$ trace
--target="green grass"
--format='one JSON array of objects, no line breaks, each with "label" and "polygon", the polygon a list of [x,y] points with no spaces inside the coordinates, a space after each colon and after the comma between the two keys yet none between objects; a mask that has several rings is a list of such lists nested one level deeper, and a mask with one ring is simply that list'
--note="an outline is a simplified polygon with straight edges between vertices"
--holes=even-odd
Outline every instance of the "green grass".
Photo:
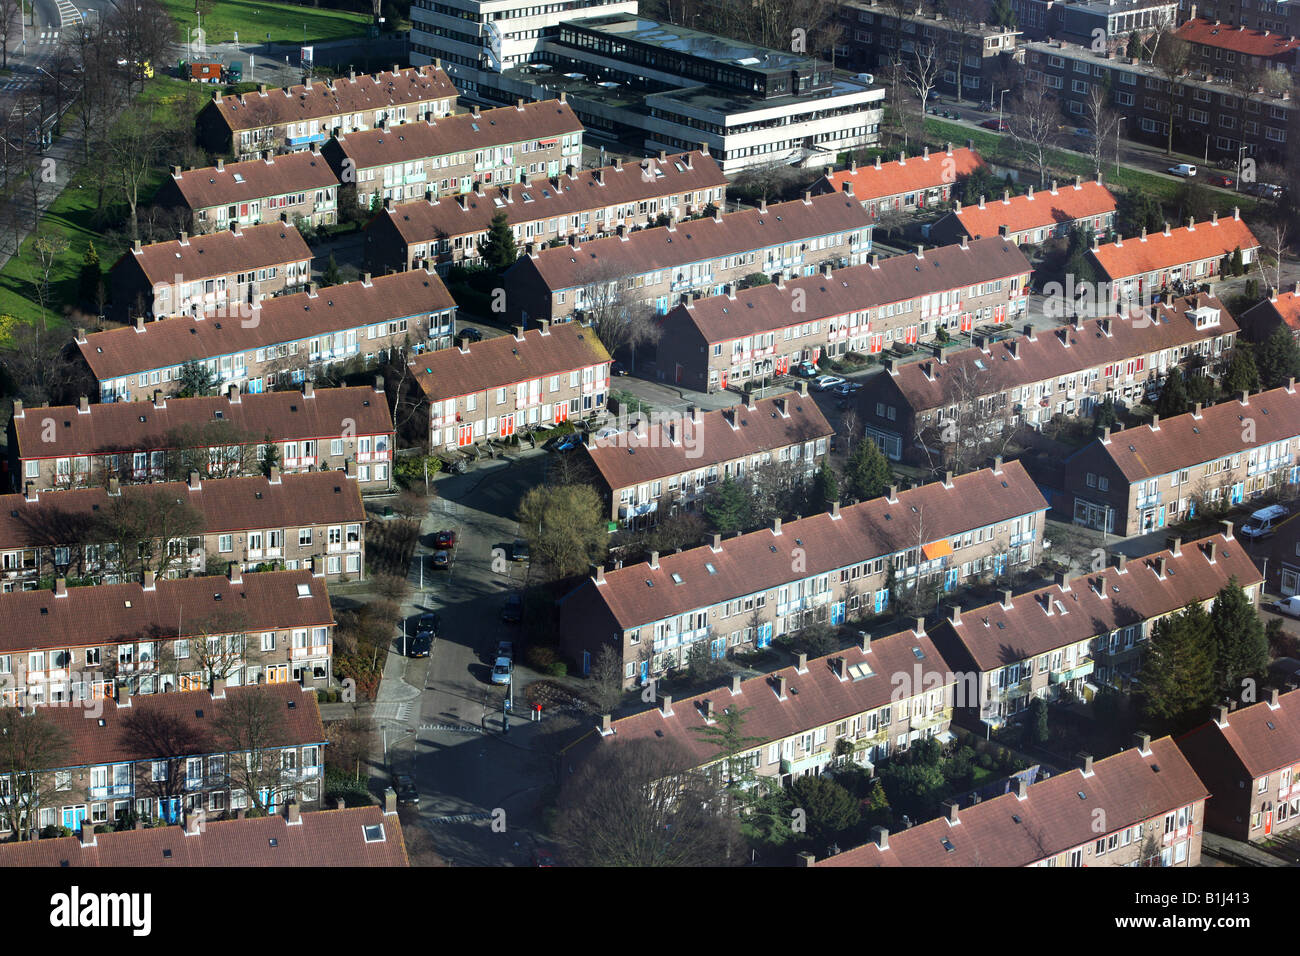
[{"label": "green grass", "polygon": [[[202,26],[209,44],[233,42],[235,32],[239,34],[241,43],[264,43],[269,32],[272,43],[301,43],[305,40],[312,43],[366,35],[372,19],[366,14],[277,3],[255,2],[251,0],[216,0],[211,11],[204,16]],[[198,23],[192,0],[159,0],[176,25],[180,39],[187,40]]]}]

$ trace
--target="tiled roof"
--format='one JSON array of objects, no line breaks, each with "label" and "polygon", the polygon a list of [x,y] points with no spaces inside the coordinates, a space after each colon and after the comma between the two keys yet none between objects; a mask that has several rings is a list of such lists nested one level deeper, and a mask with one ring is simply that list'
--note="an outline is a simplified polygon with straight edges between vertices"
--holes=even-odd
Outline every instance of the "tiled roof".
[{"label": "tiled roof", "polygon": [[389,220],[407,243],[427,242],[434,239],[485,232],[498,212],[504,211],[512,225],[576,214],[583,211],[725,186],[728,182],[715,161],[709,154],[698,151],[667,156],[666,160],[651,159],[593,170],[582,170],[524,184],[499,186],[431,201],[421,200],[399,204],[380,213],[368,228],[381,219]]},{"label": "tiled roof", "polygon": [[233,131],[413,104],[432,99],[455,98],[459,94],[441,69],[425,66],[378,73],[290,87],[287,96],[283,88],[271,88],[265,94],[254,92],[236,96],[222,96],[206,108],[215,110]]},{"label": "tiled roof", "polygon": [[1089,250],[1089,254],[1110,280],[1146,274],[1186,263],[1225,256],[1239,246],[1243,251],[1259,247],[1259,242],[1240,218],[1223,216],[1215,220],[1201,222],[1190,229],[1186,226],[1171,228],[1168,233],[1154,232],[1114,242],[1100,244],[1097,248]]},{"label": "tiled roof", "polygon": [[[872,219],[853,198],[832,194],[824,195],[730,213],[718,217],[686,221],[679,224],[643,230],[620,237],[603,238],[573,246],[569,245],[545,249],[518,262],[513,270],[532,264],[550,290],[561,290],[585,284],[593,273],[633,275],[793,242],[817,236],[868,229]],[[762,271],[762,265],[756,262],[755,271]]]},{"label": "tiled roof", "polygon": [[[265,299],[251,307],[254,312],[246,319],[234,314],[226,316],[180,315],[145,323],[142,332],[131,326],[91,334],[79,348],[97,379],[105,380],[150,369],[178,366],[187,360],[221,356],[346,330],[389,319],[423,315],[453,308],[456,304],[437,274],[423,269],[374,278],[369,285],[361,280],[321,289],[314,295],[307,291]],[[238,306],[227,310],[236,314]]]},{"label": "tiled roof", "polygon": [[172,175],[171,181],[191,209],[199,209],[336,186],[338,182],[328,163],[317,152],[303,151],[276,156],[269,160],[264,159],[193,169]]},{"label": "tiled roof", "polygon": [[[1098,449],[1110,458],[1129,482],[1167,474],[1183,468],[1300,435],[1300,391],[1279,388],[1249,396],[1247,406],[1235,398],[1203,409],[1198,419],[1192,412],[1159,421],[1155,431],[1147,424],[1111,433],[1107,442],[1097,439],[1075,454],[1092,453]],[[1242,440],[1247,418],[1253,423],[1253,441]]]},{"label": "tiled roof", "polygon": [[[123,641],[166,640],[196,635],[216,620],[252,632],[290,627],[329,626],[334,622],[325,581],[301,570],[243,574],[238,584],[221,575],[158,581],[153,590],[145,591],[141,582],[68,588],[63,598],[48,589],[0,594],[0,651],[48,648],[72,648]],[[300,596],[300,586],[307,588],[305,596]]]},{"label": "tiled roof", "polygon": [[273,265],[311,260],[312,252],[296,228],[290,224],[277,221],[242,228],[239,232],[227,230],[142,246],[139,252],[132,249],[126,250],[116,269],[127,259],[133,257],[151,283],[176,283],[178,274],[183,282],[191,282],[199,278],[227,275]]},{"label": "tiled roof", "polygon": [[[363,522],[366,518],[357,481],[335,470],[281,476],[275,483],[262,476],[202,480],[197,490],[180,481],[121,486],[121,498],[149,500],[161,495],[188,503],[203,516],[203,534],[261,529],[306,527],[328,523]],[[23,494],[0,495],[0,549],[77,544],[84,542],[87,527],[97,514],[106,513],[113,501],[103,487],[47,492],[30,503]]]},{"label": "tiled roof", "polygon": [[[687,306],[679,303],[670,314],[693,323],[707,342],[719,342],[815,319],[834,316],[989,281],[1028,275],[1033,268],[1018,246],[998,237],[970,241],[965,248],[956,244],[925,250],[921,258],[914,253],[879,259],[876,266],[860,265],[785,281],[781,286],[771,283],[736,292],[734,300],[725,295],[703,297]],[[803,308],[797,312],[792,305],[801,299]]]},{"label": "tiled roof", "polygon": [[[937,359],[899,365],[891,381],[915,411],[949,406],[960,398],[969,400],[979,395],[995,394],[1021,385],[1053,379],[1079,371],[1196,342],[1219,335],[1237,333],[1237,325],[1215,296],[1199,294],[1155,307],[1160,321],[1151,321],[1150,313],[1138,310],[1104,319],[1084,320],[1081,329],[1070,325],[1035,333],[1034,338],[1020,335],[990,344],[988,354],[978,347],[947,352],[942,363]],[[1198,307],[1220,309],[1219,325],[1199,330],[1186,312]],[[1107,321],[1112,332],[1108,337],[1103,330]],[[933,381],[926,375],[927,370],[933,371]]]},{"label": "tiled roof", "polygon": [[[373,435],[393,432],[392,417],[384,394],[368,386],[313,389],[310,398],[299,391],[241,395],[233,403],[228,396],[167,399],[162,407],[149,402],[123,402],[91,405],[83,415],[76,406],[25,408],[21,417],[13,419],[21,457],[28,459],[104,454],[124,450],[158,450],[176,447],[187,438],[210,437],[218,423],[225,423],[234,437],[243,436],[244,441],[287,440],[340,436],[350,420],[357,435]],[[45,441],[48,421],[54,421],[53,441]]]},{"label": "tiled roof", "polygon": [[[187,837],[182,826],[170,826],[95,835],[94,846],[82,846],[77,836],[0,844],[0,865],[11,867],[303,867],[331,868],[361,866],[409,866],[398,815],[384,813],[380,807],[369,807],[301,813],[299,825],[289,825],[283,815],[209,822],[202,832]],[[376,835],[373,841],[366,836],[368,831]]]},{"label": "tiled roof", "polygon": [[[1262,576],[1239,542],[1216,535],[1182,544],[1178,557],[1167,550],[1127,561],[1124,574],[1115,567],[1068,581],[1069,591],[1053,585],[1014,596],[1010,609],[998,602],[961,612],[958,625],[946,620],[932,628],[941,647],[952,650],[948,638],[953,638],[969,653],[980,671],[988,671],[1181,609],[1189,604],[1211,598],[1235,576],[1243,587],[1260,582]],[[1158,577],[1158,560],[1166,558],[1165,580]],[[1210,564],[1207,543],[1216,543],[1215,562]],[[1047,614],[1049,598],[1053,614]]]},{"label": "tiled roof", "polygon": [[757,402],[752,412],[743,404],[699,414],[699,424],[692,424],[688,417],[671,424],[678,433],[670,439],[666,423],[653,423],[647,427],[643,439],[633,431],[606,439],[596,439],[596,448],[583,449],[612,490],[701,468],[716,463],[746,458],[754,453],[831,436],[833,430],[812,398],[791,393]]},{"label": "tiled roof", "polygon": [[[681,744],[699,766],[718,757],[717,745],[694,730],[706,726],[704,701],[712,701],[716,713],[736,706],[744,711],[742,734],[768,743],[890,704],[898,689],[897,675],[906,675],[915,694],[954,683],[953,668],[928,638],[908,630],[872,640],[869,652],[864,653],[859,645],[807,662],[807,673],[799,674],[793,665],[769,674],[742,681],[740,696],[732,696],[729,686],[672,702],[672,716],[665,716],[658,707],[612,722],[613,735],[605,738],[608,742],[665,737]],[[776,689],[781,677],[788,679],[786,700],[779,700]],[[842,681],[837,674],[835,661],[842,658],[847,678]],[[854,679],[853,668],[862,673],[866,664],[866,676]]]},{"label": "tiled roof", "polygon": [[1178,741],[1185,750],[1200,749],[1197,739],[1203,735],[1218,736],[1231,748],[1253,779],[1300,762],[1300,689],[1278,694],[1278,708],[1274,710],[1267,699],[1229,712],[1226,726],[1221,727],[1214,719],[1195,729]]},{"label": "tiled roof", "polygon": [[[1099,835],[1119,831],[1163,813],[1190,805],[1209,796],[1207,789],[1170,738],[1151,741],[1146,757],[1135,747],[1093,763],[1092,775],[1086,778],[1078,768],[1030,785],[1023,801],[1013,792],[960,809],[956,826],[943,817],[888,836],[888,849],[882,850],[873,842],[818,862],[818,866],[845,867],[901,866],[914,867],[1022,867],[1074,848],[1091,845]],[[1104,831],[1096,830],[1099,813],[1104,813]]]},{"label": "tiled roof", "polygon": [[1057,188],[1053,191],[1045,190],[985,202],[982,209],[978,204],[959,206],[953,211],[966,234],[973,237],[998,235],[1000,227],[1006,225],[1010,234],[1043,227],[1050,227],[1080,219],[1104,215],[1116,211],[1116,201],[1108,189],[1099,182],[1089,181]]},{"label": "tiled roof", "polygon": [[[417,381],[427,400],[438,401],[609,362],[611,357],[592,329],[575,323],[553,324],[545,334],[540,329],[526,331],[521,341],[511,335],[499,336],[468,344],[467,353],[455,348],[440,350],[417,357],[410,363]],[[513,409],[514,396],[509,396],[509,408]]]},{"label": "tiled roof", "polygon": [[835,192],[843,192],[845,183],[852,183],[854,199],[860,202],[932,188],[954,183],[957,177],[967,175],[983,163],[977,152],[969,148],[953,148],[950,153],[937,151],[921,156],[881,163],[878,169],[875,165],[863,165],[835,172],[826,177],[825,182]]},{"label": "tiled roof", "polygon": [[[643,562],[607,572],[603,585],[588,580],[579,587],[592,588],[622,627],[635,627],[731,598],[781,586],[796,577],[810,577],[871,558],[880,557],[953,536],[957,532],[1045,510],[1048,505],[1021,464],[1010,461],[998,472],[986,469],[953,478],[951,488],[937,482],[898,493],[892,505],[885,496],[841,508],[838,519],[825,512],[783,524],[779,537],[768,528],[724,540],[718,553],[705,546],[661,557],[657,570]],[[791,572],[790,550],[801,547],[805,570],[796,575]]]},{"label": "tiled roof", "polygon": [[1241,317],[1242,326],[1249,329],[1258,319],[1268,319],[1282,322],[1295,333],[1300,333],[1300,292],[1294,289],[1292,291],[1280,292],[1273,298],[1264,300],[1244,312]]},{"label": "tiled roof", "polygon": [[1300,41],[1295,36],[1251,29],[1238,25],[1221,24],[1207,18],[1198,18],[1185,22],[1177,31],[1175,35],[1186,41],[1251,56],[1268,58],[1294,53],[1300,46]]},{"label": "tiled roof", "polygon": [[338,137],[335,141],[341,154],[354,160],[357,169],[362,169],[502,145],[556,137],[583,131],[583,126],[568,103],[560,100],[545,100],[517,106],[501,107],[482,111],[479,115],[465,113],[378,129],[351,132]]}]

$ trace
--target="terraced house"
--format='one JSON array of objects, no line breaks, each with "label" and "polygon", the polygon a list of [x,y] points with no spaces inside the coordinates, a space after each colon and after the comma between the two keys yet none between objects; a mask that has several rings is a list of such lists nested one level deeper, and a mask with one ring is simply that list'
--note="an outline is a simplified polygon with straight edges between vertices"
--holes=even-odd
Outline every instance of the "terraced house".
[{"label": "terraced house", "polygon": [[1300,281],[1289,289],[1281,290],[1270,288],[1267,298],[1243,312],[1240,318],[1243,333],[1252,341],[1258,343],[1266,342],[1279,326],[1285,326],[1295,338],[1300,338]]},{"label": "terraced house", "polygon": [[709,393],[758,377],[785,374],[801,363],[852,353],[873,354],[935,338],[941,329],[950,333],[971,332],[978,326],[1004,324],[1025,310],[1032,267],[1018,247],[996,236],[882,259],[873,253],[868,264],[836,270],[824,263],[819,274],[738,290],[730,283],[723,294],[699,299],[685,298],[662,319],[663,334],[657,346],[659,370],[677,384]]},{"label": "terraced house", "polygon": [[1005,190],[1001,201],[986,202],[984,195],[973,205],[955,204],[953,211],[940,218],[931,228],[930,238],[937,242],[955,242],[963,236],[974,238],[1001,235],[1017,245],[1037,245],[1055,238],[1066,238],[1078,228],[1095,238],[1105,235],[1114,225],[1116,200],[1099,179],[1085,183],[1077,176],[1073,185],[1060,189],[1054,179],[1049,190],[1037,192],[1029,184],[1027,193],[1013,197]]},{"label": "terraced house", "polygon": [[[33,716],[47,722],[68,741],[69,751],[59,765],[27,768],[39,772],[50,804],[34,808],[35,818],[25,822],[33,828],[60,827],[75,830],[133,820],[181,823],[182,815],[199,813],[214,822],[258,806],[272,814],[293,800],[299,810],[320,808],[326,739],[314,692],[292,685],[227,688],[218,678],[209,690],[133,697],[127,689],[94,702],[93,713],[82,706],[39,706]],[[0,815],[0,834],[10,830],[10,820]],[[167,745],[183,740],[184,753],[176,753]],[[249,730],[254,721],[265,721],[265,729]],[[257,794],[249,794],[248,785],[256,785]],[[171,734],[157,733],[165,725]]]},{"label": "terraced house", "polygon": [[603,413],[609,389],[610,357],[592,329],[576,325],[551,326],[544,322],[539,329],[528,331],[516,326],[513,335],[500,336],[473,343],[462,337],[455,348],[426,355],[411,363],[415,382],[429,408],[430,449],[463,449],[485,440],[506,439],[531,427],[546,427]]},{"label": "terraced house", "polygon": [[860,165],[854,160],[847,169],[836,171],[828,167],[823,178],[813,189],[817,192],[842,192],[858,200],[874,219],[883,214],[928,209],[951,199],[953,186],[959,177],[967,176],[983,164],[979,154],[969,145],[955,149],[948,143],[944,151],[932,153],[926,146],[921,155],[909,158],[901,151],[898,160],[883,162],[878,154],[873,165]]},{"label": "terraced house", "polygon": [[777,636],[819,623],[834,626],[887,611],[894,590],[921,587],[943,593],[974,579],[995,579],[1038,562],[1046,503],[1019,462],[997,466],[844,507],[835,502],[829,512],[785,523],[775,518],[772,527],[725,540],[715,534],[712,544],[612,570],[601,568],[560,602],[561,647],[585,671],[602,646],[612,646],[621,654],[626,684],[643,683],[685,663],[692,645],[702,640],[716,659],[737,648],[764,648]]},{"label": "terraced house", "polygon": [[1108,430],[1065,460],[1065,490],[1058,507],[1078,524],[1125,536],[1148,532],[1195,515],[1197,510],[1215,502],[1237,505],[1300,482],[1297,454],[1300,449],[1300,399],[1293,382],[1286,386],[1203,408],[1198,404],[1193,412],[1120,431]]},{"label": "terraced house", "polygon": [[23,706],[111,697],[119,685],[139,694],[201,689],[220,677],[230,686],[297,682],[308,688],[330,677],[334,620],[325,581],[309,570],[274,571],[243,575],[235,564],[226,575],[160,580],[147,573],[141,582],[69,588],[61,577],[52,588],[0,594],[0,617],[7,627],[0,639],[0,672],[5,679],[0,706]]},{"label": "terraced house", "polygon": [[859,413],[868,435],[893,459],[927,460],[934,453],[948,454],[954,442],[980,435],[993,435],[1022,424],[1036,427],[1056,416],[1090,417],[1100,403],[1109,400],[1120,406],[1143,401],[1147,390],[1162,381],[1172,367],[1183,366],[1189,374],[1209,374],[1226,361],[1238,331],[1235,323],[1216,297],[1200,294],[1143,310],[1126,309],[1114,316],[1088,320],[1074,315],[1071,324],[1040,333],[1027,324],[1023,335],[996,342],[977,335],[975,347],[947,352],[937,348],[932,359],[902,365],[886,359],[887,374],[871,378],[859,394]]},{"label": "terraced house", "polygon": [[932,638],[946,658],[964,672],[978,675],[975,691],[958,709],[972,719],[997,728],[1015,719],[1037,698],[1052,702],[1090,698],[1098,687],[1110,686],[1127,691],[1140,669],[1155,622],[1196,602],[1210,606],[1217,593],[1234,578],[1251,600],[1258,604],[1262,576],[1225,522],[1223,533],[1184,544],[1180,538],[1171,538],[1166,549],[1130,561],[1119,555],[1114,566],[1073,580],[1058,572],[1056,584],[1021,594],[1004,591],[1002,601],[963,611],[954,607],[946,620],[931,628]]},{"label": "terraced house", "polygon": [[385,491],[390,487],[394,424],[379,376],[374,387],[342,387],[317,390],[307,381],[300,390],[243,396],[235,384],[223,396],[167,399],[157,392],[151,401],[90,404],[84,397],[79,406],[24,408],[17,399],[8,429],[9,468],[20,492],[108,485],[113,478],[123,483],[186,479],[196,470],[203,479],[263,474],[272,461],[287,475],[313,470],[348,472],[364,493]]},{"label": "terraced house", "polygon": [[318,472],[284,476],[273,466],[269,477],[201,479],[195,471],[188,481],[124,486],[112,478],[106,487],[40,494],[36,491],[0,496],[0,591],[31,590],[43,579],[59,576],[97,583],[114,583],[136,579],[147,568],[159,579],[209,574],[234,562],[243,570],[321,568],[328,580],[360,580],[364,575],[364,530],[366,518],[356,480],[340,472]]},{"label": "terraced house", "polygon": [[704,413],[692,405],[684,417],[631,423],[628,430],[607,438],[589,437],[581,453],[593,468],[610,509],[610,519],[629,527],[643,528],[682,511],[694,511],[720,479],[756,480],[764,468],[783,465],[809,476],[825,457],[833,430],[814,401],[807,396],[807,383],[801,383],[800,391],[758,401],[748,395],[744,404]]},{"label": "terraced house", "polygon": [[419,353],[451,345],[456,304],[435,272],[421,270],[371,279],[368,273],[360,280],[318,290],[314,282],[305,291],[254,304],[246,317],[198,313],[146,323],[139,317],[134,326],[86,335],[79,329],[75,343],[100,386],[100,402],[136,401],[150,396],[161,386],[164,393],[178,391],[182,364],[195,359],[206,366],[219,391],[236,384],[251,394],[308,380],[316,369],[355,358],[369,365],[385,359],[391,350]]},{"label": "terraced house", "polygon": [[716,162],[705,150],[670,155],[663,153],[636,163],[624,164],[621,159],[598,169],[584,171],[570,163],[566,172],[542,181],[485,188],[477,182],[471,192],[396,205],[389,204],[366,226],[366,253],[368,265],[377,272],[418,268],[428,258],[443,275],[453,264],[477,264],[494,216],[505,212],[518,244],[559,241],[572,233],[585,240],[615,232],[621,226],[630,229],[653,225],[660,216],[683,218],[701,215],[709,205],[723,207],[727,182]]},{"label": "terraced house", "polygon": [[507,309],[524,324],[531,320],[570,321],[615,299],[639,303],[665,314],[682,293],[720,294],[728,283],[737,284],[758,274],[771,278],[813,274],[824,262],[838,268],[861,264],[870,253],[872,228],[869,216],[858,203],[840,194],[815,196],[805,192],[804,199],[771,205],[762,200],[757,208],[650,229],[584,242],[572,235],[567,246],[540,250],[536,244],[506,274],[511,291]]},{"label": "terraced house", "polygon": [[335,131],[346,133],[371,129],[385,123],[391,126],[450,115],[454,110],[458,93],[440,67],[436,64],[360,75],[351,70],[348,77],[274,89],[261,85],[256,93],[229,95],[216,92],[197,118],[198,142],[210,153],[233,153],[238,160],[257,159],[267,148],[277,152],[303,150],[327,140]]},{"label": "terraced house", "polygon": [[170,177],[165,179],[154,199],[156,206],[184,209],[190,216],[191,228],[200,234],[225,229],[235,223],[245,227],[282,219],[295,224],[302,220],[312,227],[335,223],[337,219],[339,182],[313,143],[309,151],[276,156],[268,150],[262,158],[230,164],[219,158],[215,166],[182,171],[181,167],[174,166]]},{"label": "terraced house", "polygon": [[123,321],[220,311],[243,319],[260,300],[289,292],[310,282],[312,253],[296,228],[280,220],[243,229],[237,221],[227,230],[191,237],[181,232],[180,239],[143,246],[138,240],[116,263],[108,275],[113,315]]},{"label": "terraced house", "polygon": [[342,183],[355,183],[357,204],[371,210],[386,199],[395,202],[470,192],[475,184],[528,183],[535,179],[558,175],[570,165],[581,164],[583,127],[561,93],[560,99],[526,103],[521,98],[515,106],[458,114],[397,127],[382,125],[370,130],[336,136],[321,149]]}]

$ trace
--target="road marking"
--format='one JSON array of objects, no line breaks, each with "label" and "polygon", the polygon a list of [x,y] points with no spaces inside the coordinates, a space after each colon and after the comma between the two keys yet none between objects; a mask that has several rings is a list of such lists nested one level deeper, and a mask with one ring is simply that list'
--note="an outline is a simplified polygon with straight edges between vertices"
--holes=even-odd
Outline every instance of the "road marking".
[{"label": "road marking", "polygon": [[403,721],[409,719],[411,710],[411,702],[375,704],[373,719],[385,719]]},{"label": "road marking", "polygon": [[486,813],[471,813],[427,818],[424,822],[429,823],[450,823],[471,822],[491,820],[493,815]]},{"label": "road marking", "polygon": [[420,725],[420,730],[428,730],[477,734],[483,733],[483,729],[478,727],[443,724],[424,724]]}]

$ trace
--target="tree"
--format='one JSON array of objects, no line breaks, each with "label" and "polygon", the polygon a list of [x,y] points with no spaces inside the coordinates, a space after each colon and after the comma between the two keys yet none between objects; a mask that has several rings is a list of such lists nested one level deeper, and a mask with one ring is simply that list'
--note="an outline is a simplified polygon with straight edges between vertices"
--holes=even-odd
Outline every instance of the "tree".
[{"label": "tree", "polygon": [[1118,202],[1116,225],[1116,231],[1122,235],[1139,235],[1144,228],[1153,233],[1162,230],[1165,220],[1159,199],[1148,190],[1133,189],[1125,192]]},{"label": "tree", "polygon": [[919,104],[919,117],[923,128],[926,105],[930,95],[937,83],[941,71],[942,61],[937,55],[933,43],[922,44],[917,43],[914,49],[912,60],[909,64],[905,75],[908,84],[918,98]]},{"label": "tree", "polygon": [[1046,85],[1043,76],[1031,81],[1023,74],[1012,108],[1007,117],[1009,132],[1016,142],[1029,156],[1038,172],[1040,188],[1046,185],[1048,174],[1048,154],[1059,144],[1061,120],[1060,105],[1053,90]]},{"label": "tree", "polygon": [[23,15],[22,0],[0,0],[0,45],[0,68],[8,69],[7,56],[11,37],[21,33],[21,29],[17,19]]},{"label": "tree", "polygon": [[752,763],[739,756],[746,751],[750,751],[766,741],[765,737],[745,736],[743,729],[745,718],[752,708],[738,708],[733,706],[719,710],[715,708],[713,722],[694,726],[691,729],[703,743],[710,744],[716,748],[718,757],[722,758],[721,766],[726,776],[725,781],[730,787],[753,778]]},{"label": "tree", "polygon": [[202,513],[187,501],[162,491],[151,491],[143,488],[136,492],[114,496],[97,514],[90,540],[104,545],[103,567],[105,572],[123,579],[138,579],[144,570],[153,570],[158,578],[164,578],[171,571],[183,568],[188,554],[188,539],[202,535],[207,522]]},{"label": "tree", "polygon": [[1126,56],[1132,60],[1140,60],[1142,55],[1142,43],[1140,35],[1137,30],[1133,30],[1129,35],[1126,48]]},{"label": "tree", "polygon": [[69,247],[69,240],[60,232],[39,232],[34,240],[33,247],[37,259],[38,271],[35,284],[42,314],[42,322],[46,322],[46,316],[50,303],[50,282],[52,270],[61,256]]},{"label": "tree", "polygon": [[215,375],[206,364],[196,359],[190,359],[181,364],[179,375],[179,384],[178,393],[179,397],[190,397],[211,395],[217,384]]},{"label": "tree", "polygon": [[95,387],[87,368],[79,356],[74,357],[69,347],[66,329],[46,329],[42,323],[27,322],[18,325],[10,334],[9,347],[0,351],[0,361],[21,398],[31,406],[75,401],[78,394],[89,394]]},{"label": "tree", "polygon": [[709,525],[723,535],[727,535],[744,530],[750,525],[751,519],[750,499],[744,488],[730,475],[713,487],[706,498],[703,507],[703,513]]},{"label": "tree", "polygon": [[590,684],[589,693],[601,714],[612,714],[624,696],[623,681],[623,662],[620,654],[612,645],[606,644],[596,654],[588,674]]},{"label": "tree", "polygon": [[809,837],[814,847],[820,850],[824,849],[840,835],[856,826],[860,819],[861,813],[859,802],[843,786],[826,776],[805,776],[796,780],[792,786],[792,798],[797,808],[805,810]]},{"label": "tree", "polygon": [[1247,680],[1258,681],[1264,677],[1269,662],[1268,645],[1264,627],[1252,602],[1246,596],[1234,577],[1217,594],[1209,616],[1209,624],[1215,648],[1215,687],[1219,694],[1234,699],[1242,699]]},{"label": "tree", "polygon": [[479,250],[485,266],[499,274],[515,263],[518,257],[518,252],[513,231],[507,213],[503,210],[497,212],[492,218],[487,237]]},{"label": "tree", "polygon": [[1238,339],[1234,346],[1228,367],[1223,376],[1222,383],[1227,394],[1232,395],[1245,391],[1257,391],[1260,386],[1260,374],[1256,364],[1251,346]]},{"label": "tree", "polygon": [[1107,72],[1107,80],[1092,82],[1084,102],[1084,113],[1092,136],[1087,144],[1089,156],[1093,163],[1096,177],[1100,177],[1104,164],[1108,144],[1117,137],[1121,114],[1112,107],[1112,93],[1108,80],[1110,74]]},{"label": "tree", "polygon": [[651,306],[635,298],[627,287],[631,280],[612,266],[596,266],[582,270],[579,287],[575,293],[575,301],[581,303],[580,309],[582,321],[589,324],[609,353],[613,355],[624,349],[632,349],[657,341],[661,332],[656,313]]},{"label": "tree", "polygon": [[120,113],[105,142],[103,175],[127,204],[129,211],[129,231],[131,240],[140,238],[138,209],[145,184],[156,169],[158,158],[167,141],[168,132],[154,111],[144,108]]},{"label": "tree", "polygon": [[1050,738],[1049,717],[1047,702],[1043,698],[1035,697],[1030,702],[1024,728],[1026,743],[1033,745],[1044,745]]},{"label": "tree", "polygon": [[189,643],[189,670],[198,670],[200,679],[204,685],[211,686],[216,679],[226,680],[244,664],[244,644],[249,627],[246,615],[238,611],[227,610],[210,614],[195,625],[196,636]]},{"label": "tree", "polygon": [[1117,423],[1118,418],[1113,399],[1108,397],[1096,406],[1094,421],[1095,428],[1099,431],[1106,428],[1112,427]]},{"label": "tree", "polygon": [[833,502],[839,501],[839,481],[827,457],[823,459],[814,477],[809,497],[809,511],[820,511],[828,509]]},{"label": "tree", "polygon": [[727,667],[724,661],[714,657],[709,640],[697,640],[689,645],[685,658],[685,663],[691,680],[696,683],[705,683],[720,680],[727,671]]},{"label": "tree", "polygon": [[1187,71],[1192,55],[1192,45],[1176,35],[1173,28],[1156,33],[1152,62],[1165,81],[1166,99],[1165,113],[1167,118],[1166,155],[1172,155],[1174,127],[1174,109],[1180,86],[1179,80]]},{"label": "tree", "polygon": [[993,25],[1010,27],[1014,28],[1016,24],[1016,18],[1010,0],[993,0],[990,15],[990,21]]},{"label": "tree", "polygon": [[95,305],[103,279],[103,275],[99,257],[93,241],[90,241],[83,258],[78,280],[78,297],[81,305]]},{"label": "tree", "polygon": [[148,63],[160,67],[165,52],[172,44],[175,34],[175,25],[157,0],[112,0],[110,7],[100,13],[108,33],[112,38],[117,58],[126,61],[122,69],[126,77],[128,91],[138,83],[142,89],[144,80],[142,65]]},{"label": "tree", "polygon": [[548,568],[554,580],[584,573],[593,562],[603,559],[607,546],[606,516],[599,495],[591,486],[567,485],[556,487],[544,486],[531,488],[521,501],[518,511],[521,532],[530,545],[533,565]]},{"label": "tree", "polygon": [[1201,721],[1214,696],[1215,649],[1210,637],[1210,623],[1202,605],[1193,603],[1180,612],[1162,619],[1155,625],[1140,674],[1142,689],[1142,710],[1147,719],[1172,730],[1180,730]]},{"label": "tree", "polygon": [[1188,395],[1183,375],[1179,366],[1174,365],[1167,375],[1161,389],[1155,408],[1156,413],[1163,419],[1171,418],[1186,412],[1189,405]]},{"label": "tree", "polygon": [[51,768],[67,765],[71,752],[70,744],[63,732],[39,710],[26,715],[14,707],[0,708],[0,780],[4,783],[5,799],[0,802],[0,809],[16,842],[30,837],[37,827],[41,809],[54,804],[58,782]]},{"label": "tree", "polygon": [[233,790],[243,790],[257,815],[266,815],[271,808],[298,794],[302,788],[295,766],[286,765],[279,750],[286,738],[284,706],[279,695],[254,688],[240,689],[228,693],[225,705],[219,710],[211,724],[216,745],[227,754],[227,771]]},{"label": "tree", "polygon": [[1300,347],[1290,329],[1285,323],[1279,323],[1269,337],[1256,348],[1256,360],[1261,388],[1270,389],[1285,386],[1290,378],[1300,379]]},{"label": "tree", "polygon": [[342,275],[336,260],[335,254],[332,250],[329,256],[327,265],[322,274],[321,281],[321,287],[328,287],[339,285],[342,281]]},{"label": "tree", "polygon": [[192,720],[178,714],[154,708],[144,709],[134,708],[124,713],[119,734],[119,745],[124,752],[151,756],[158,769],[137,779],[146,796],[166,807],[179,806],[187,795],[186,757],[212,754],[214,745],[207,732]]}]

